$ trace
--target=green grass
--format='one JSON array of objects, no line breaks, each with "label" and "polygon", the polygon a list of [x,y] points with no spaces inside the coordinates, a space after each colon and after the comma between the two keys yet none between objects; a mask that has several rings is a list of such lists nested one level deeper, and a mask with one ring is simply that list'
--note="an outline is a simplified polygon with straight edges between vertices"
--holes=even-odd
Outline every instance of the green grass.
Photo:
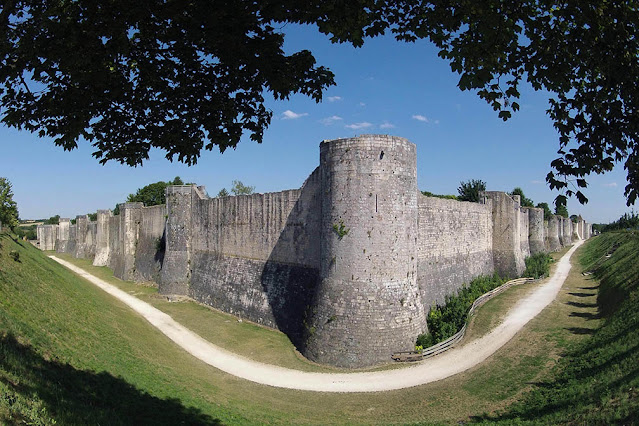
[{"label": "green grass", "polygon": [[[481,420],[524,423],[565,424],[634,424],[639,422],[639,278],[639,235],[628,232],[613,232],[603,234],[589,241],[579,257],[582,269],[593,273],[590,277],[590,285],[583,286],[573,294],[582,300],[573,304],[575,309],[574,313],[598,322],[598,326],[579,329],[580,333],[591,335],[589,339],[570,345],[566,354],[560,361],[551,378],[537,384],[533,390],[499,416],[484,416]],[[597,300],[598,313],[584,312],[580,309],[592,307],[592,302],[583,301],[597,295],[596,290],[600,290]]]},{"label": "green grass", "polygon": [[157,288],[150,285],[146,286],[120,280],[114,277],[110,268],[93,266],[91,261],[86,259],[77,259],[67,254],[57,253],[51,253],[56,256],[69,262],[135,296],[168,314],[177,321],[206,339],[223,348],[261,362],[299,370],[320,372],[351,371],[316,364],[303,357],[295,348],[286,335],[278,331],[244,320],[240,322],[238,317],[208,307],[185,298],[170,303],[166,297],[158,294]]},{"label": "green grass", "polygon": [[[0,234],[0,391],[0,424],[144,424],[373,424],[459,423],[482,413],[492,414],[508,407],[535,383],[552,379],[548,372],[571,344],[589,336],[575,331],[595,327],[599,320],[570,315],[576,308],[568,302],[590,303],[588,298],[571,295],[590,283],[576,272],[559,299],[497,353],[475,368],[442,381],[400,391],[360,394],[313,393],[267,387],[229,376],[189,356],[129,309],[92,285],[72,274],[26,242],[17,243]],[[246,323],[195,304],[167,302],[152,288],[119,281],[121,288],[170,309],[174,318],[200,318],[203,335],[208,327],[218,327],[223,339],[232,339],[236,330],[223,328],[241,326],[252,345],[278,345],[273,331]],[[20,262],[13,261],[8,254],[11,249],[20,252]],[[474,317],[480,321],[484,314],[482,306]],[[217,344],[217,336],[212,332],[206,337]],[[293,353],[291,362],[306,363]],[[107,268],[99,268],[104,276],[111,275]],[[579,308],[589,314],[593,308]]]}]

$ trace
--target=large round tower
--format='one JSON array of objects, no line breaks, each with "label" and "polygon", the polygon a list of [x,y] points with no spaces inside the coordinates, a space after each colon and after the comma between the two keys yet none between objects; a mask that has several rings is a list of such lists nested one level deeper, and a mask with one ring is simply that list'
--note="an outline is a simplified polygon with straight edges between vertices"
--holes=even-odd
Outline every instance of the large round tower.
[{"label": "large round tower", "polygon": [[364,367],[388,360],[393,352],[413,349],[416,336],[426,330],[425,312],[420,300],[417,282],[417,218],[416,146],[402,138],[383,135],[365,135],[360,137],[325,141],[320,144],[321,188],[322,206],[320,282],[316,292],[313,305],[308,307],[306,320],[307,336],[305,351],[309,358],[322,363],[347,367]]}]

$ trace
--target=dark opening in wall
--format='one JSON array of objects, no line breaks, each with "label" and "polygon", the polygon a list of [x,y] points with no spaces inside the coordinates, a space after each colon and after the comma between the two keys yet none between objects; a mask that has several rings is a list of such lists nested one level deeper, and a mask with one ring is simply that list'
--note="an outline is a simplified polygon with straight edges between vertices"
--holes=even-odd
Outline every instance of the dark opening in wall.
[{"label": "dark opening in wall", "polygon": [[382,160],[384,156],[384,151],[381,151],[379,159]]}]

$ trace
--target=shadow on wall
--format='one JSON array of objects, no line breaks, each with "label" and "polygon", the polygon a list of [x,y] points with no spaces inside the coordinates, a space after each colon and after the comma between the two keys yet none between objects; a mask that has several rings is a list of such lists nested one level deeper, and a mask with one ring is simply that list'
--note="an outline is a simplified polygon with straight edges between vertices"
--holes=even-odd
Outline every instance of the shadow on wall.
[{"label": "shadow on wall", "polygon": [[[165,228],[160,239],[158,241],[155,254],[154,255],[154,260],[156,263],[157,273],[159,277],[159,272],[162,268],[164,260],[165,253],[166,247],[166,228]],[[155,281],[159,283],[159,278]]]},{"label": "shadow on wall", "polygon": [[[319,281],[321,200],[319,198],[319,169],[316,169],[301,188],[301,193],[287,219],[286,224],[261,272],[261,286],[268,300],[269,306],[278,329],[287,335],[298,350],[303,351],[307,332],[306,319],[313,304],[313,297]],[[290,263],[291,258],[295,260],[296,264]]]}]

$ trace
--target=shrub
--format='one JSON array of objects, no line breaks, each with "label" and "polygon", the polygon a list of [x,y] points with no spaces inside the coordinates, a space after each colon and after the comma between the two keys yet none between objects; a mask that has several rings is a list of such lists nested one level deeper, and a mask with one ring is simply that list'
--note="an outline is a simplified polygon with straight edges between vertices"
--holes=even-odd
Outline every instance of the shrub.
[{"label": "shrub", "polygon": [[444,305],[433,306],[429,312],[427,319],[429,333],[418,336],[416,345],[428,347],[445,340],[452,336],[460,330],[466,322],[469,309],[477,298],[487,292],[501,285],[504,281],[496,273],[492,276],[481,276],[474,279],[467,285],[458,290],[457,294],[446,296]]},{"label": "shrub", "polygon": [[15,261],[19,262],[20,254],[16,250],[12,250],[9,252],[9,256]]},{"label": "shrub", "polygon": [[526,268],[522,276],[531,277],[536,279],[546,277],[549,275],[550,265],[553,261],[552,257],[546,253],[538,253],[525,259]]}]

